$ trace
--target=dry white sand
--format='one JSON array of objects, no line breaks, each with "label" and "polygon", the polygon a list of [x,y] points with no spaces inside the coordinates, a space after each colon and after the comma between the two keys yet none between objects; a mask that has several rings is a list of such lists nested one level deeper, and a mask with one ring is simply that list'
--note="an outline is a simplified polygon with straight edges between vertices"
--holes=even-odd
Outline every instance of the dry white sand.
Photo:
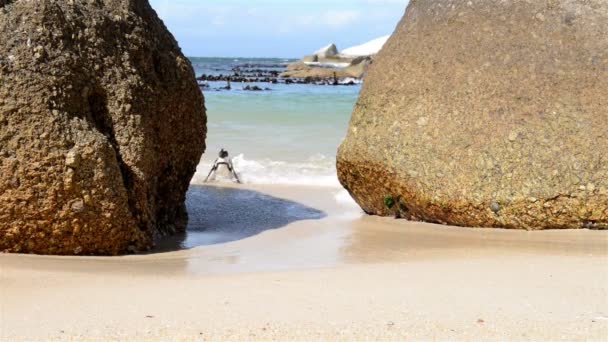
[{"label": "dry white sand", "polygon": [[[192,233],[163,243],[164,253],[113,258],[55,257],[0,255],[0,339],[4,341],[27,340],[363,340],[608,340],[608,232],[583,230],[535,232],[456,228],[362,216],[351,203],[335,200],[337,189],[250,187],[194,189],[190,197]],[[186,250],[175,250],[176,246],[215,243]]]}]

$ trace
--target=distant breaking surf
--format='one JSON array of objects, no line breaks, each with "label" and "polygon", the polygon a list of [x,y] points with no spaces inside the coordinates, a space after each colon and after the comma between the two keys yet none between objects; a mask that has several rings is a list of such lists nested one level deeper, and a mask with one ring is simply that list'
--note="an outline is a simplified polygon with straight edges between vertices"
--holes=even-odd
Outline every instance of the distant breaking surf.
[{"label": "distant breaking surf", "polygon": [[[244,155],[240,154],[233,158],[233,162],[240,179],[247,184],[274,185],[296,185],[330,187],[341,187],[337,178],[334,159],[320,154],[314,155],[302,162],[289,162],[266,159],[262,160],[247,160]],[[198,167],[195,175],[192,180],[191,184],[204,184],[204,181],[212,165],[207,162],[202,162]],[[213,181],[216,183],[229,183],[233,182],[226,170],[222,170]]]}]

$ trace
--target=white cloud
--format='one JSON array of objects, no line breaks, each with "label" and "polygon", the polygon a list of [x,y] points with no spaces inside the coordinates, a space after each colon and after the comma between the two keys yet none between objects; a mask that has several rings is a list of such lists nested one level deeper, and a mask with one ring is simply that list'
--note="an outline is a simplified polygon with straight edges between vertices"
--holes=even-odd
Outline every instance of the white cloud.
[{"label": "white cloud", "polygon": [[212,17],[211,21],[211,25],[212,25],[216,27],[224,27],[226,24],[226,20],[225,16],[221,15],[216,16]]},{"label": "white cloud", "polygon": [[361,12],[354,10],[345,10],[343,11],[327,11],[321,16],[322,20],[322,24],[324,24],[332,28],[341,28],[355,24],[357,20],[361,17]]},{"label": "white cloud", "polygon": [[345,28],[355,24],[362,16],[361,12],[356,10],[328,10],[315,15],[310,14],[287,16],[282,17],[281,22],[278,29],[280,33],[300,32],[324,30],[337,30]]}]

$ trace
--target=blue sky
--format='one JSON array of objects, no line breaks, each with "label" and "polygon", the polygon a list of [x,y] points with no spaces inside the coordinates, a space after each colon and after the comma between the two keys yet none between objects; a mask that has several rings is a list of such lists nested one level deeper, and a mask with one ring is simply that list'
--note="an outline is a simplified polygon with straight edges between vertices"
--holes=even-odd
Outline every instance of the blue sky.
[{"label": "blue sky", "polygon": [[404,12],[409,0],[165,0],[150,0],[152,5],[179,42],[182,49],[187,56],[216,57],[294,57],[298,58],[330,43],[336,43],[339,49],[345,48],[363,43],[378,37],[392,33]]}]

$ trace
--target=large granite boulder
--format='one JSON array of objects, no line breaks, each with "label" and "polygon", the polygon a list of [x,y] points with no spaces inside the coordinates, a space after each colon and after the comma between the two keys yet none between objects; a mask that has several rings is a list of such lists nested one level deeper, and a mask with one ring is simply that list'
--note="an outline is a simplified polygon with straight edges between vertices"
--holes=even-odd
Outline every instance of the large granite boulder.
[{"label": "large granite boulder", "polygon": [[55,0],[13,0],[0,3],[0,251],[48,254],[89,254],[110,255],[146,249],[152,246],[157,237],[185,229],[187,218],[184,202],[188,185],[205,146],[206,120],[203,97],[197,85],[191,65],[146,0],[59,1]]},{"label": "large granite boulder", "polygon": [[337,162],[339,179],[366,212],[453,225],[533,229],[556,228],[608,228],[608,2],[604,0],[575,1],[571,0],[534,1],[462,0],[441,1],[417,0],[411,2],[404,17],[370,69],[350,123],[347,137],[340,148]]}]

